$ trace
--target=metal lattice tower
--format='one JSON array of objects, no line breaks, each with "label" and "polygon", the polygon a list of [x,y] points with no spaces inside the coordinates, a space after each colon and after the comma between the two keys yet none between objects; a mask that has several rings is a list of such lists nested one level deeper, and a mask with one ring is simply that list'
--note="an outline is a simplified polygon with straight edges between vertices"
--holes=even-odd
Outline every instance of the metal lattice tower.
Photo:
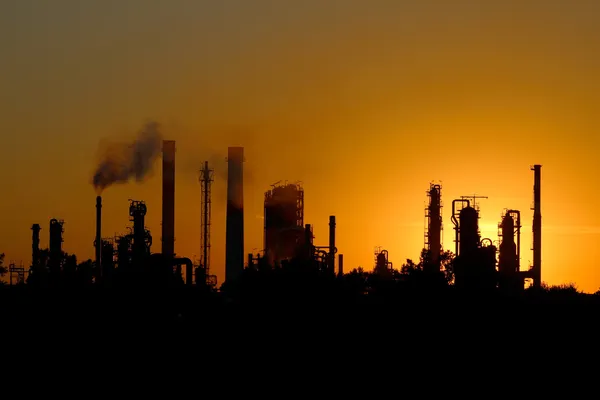
[{"label": "metal lattice tower", "polygon": [[210,259],[210,238],[211,216],[211,184],[214,180],[214,170],[209,168],[208,161],[205,161],[203,169],[200,172],[200,178],[202,198],[201,205],[201,260],[207,277],[209,275]]}]

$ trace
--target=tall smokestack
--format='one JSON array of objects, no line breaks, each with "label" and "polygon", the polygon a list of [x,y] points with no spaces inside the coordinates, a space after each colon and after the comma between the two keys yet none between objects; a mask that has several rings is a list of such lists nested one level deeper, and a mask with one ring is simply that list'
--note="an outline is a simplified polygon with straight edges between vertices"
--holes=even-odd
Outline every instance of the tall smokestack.
[{"label": "tall smokestack", "polygon": [[162,169],[162,253],[169,258],[174,257],[174,243],[175,239],[174,235],[175,213],[175,141],[167,140],[163,140],[162,153],[163,160]]},{"label": "tall smokestack", "polygon": [[328,258],[329,264],[329,269],[332,274],[335,274],[335,240],[336,220],[336,216],[330,216],[329,219],[329,260]]},{"label": "tall smokestack", "polygon": [[244,257],[244,223],[243,200],[243,164],[244,160],[243,151],[243,147],[228,147],[227,205],[226,226],[226,260],[225,281],[234,281],[241,277],[243,271]]},{"label": "tall smokestack", "polygon": [[40,260],[40,251],[39,247],[40,239],[40,232],[41,228],[39,224],[33,224],[31,230],[32,228],[32,267],[38,267]]},{"label": "tall smokestack", "polygon": [[541,211],[541,165],[534,165],[532,169],[534,172],[534,199],[533,232],[533,285],[538,288],[541,287]]},{"label": "tall smokestack", "polygon": [[95,260],[98,276],[101,276],[102,272],[101,263],[102,243],[101,236],[101,231],[102,209],[102,197],[97,195],[96,202],[96,228],[95,251]]}]

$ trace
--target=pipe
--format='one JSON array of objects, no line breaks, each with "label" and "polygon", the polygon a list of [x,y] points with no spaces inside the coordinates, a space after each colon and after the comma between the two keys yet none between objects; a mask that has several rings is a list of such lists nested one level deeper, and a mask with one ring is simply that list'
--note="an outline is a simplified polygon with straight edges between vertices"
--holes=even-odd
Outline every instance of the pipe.
[{"label": "pipe", "polygon": [[329,247],[328,266],[331,273],[334,274],[335,272],[335,252],[336,248],[335,246],[336,216],[329,216]]},{"label": "pipe", "polygon": [[343,254],[339,254],[338,257],[338,276],[340,276],[340,277],[344,275],[343,260]]},{"label": "pipe", "polygon": [[521,242],[520,238],[521,232],[521,215],[519,210],[507,210],[507,213],[512,216],[515,215],[516,217],[516,224],[515,228],[516,232],[517,248],[517,271],[520,271],[520,267],[521,251],[520,246]]},{"label": "pipe", "polygon": [[[493,246],[493,242],[492,239],[488,238],[483,238],[482,240],[481,238],[480,244],[483,248],[484,247]],[[487,246],[486,245],[487,243]]]},{"label": "pipe", "polygon": [[452,201],[452,213],[451,220],[455,227],[455,256],[459,256],[459,228],[460,228],[458,220],[456,218],[456,203],[461,203],[464,205],[465,203],[468,208],[470,205],[470,201],[467,199],[456,199]]},{"label": "pipe", "polygon": [[95,250],[95,259],[97,274],[98,278],[102,276],[101,260],[102,248],[101,232],[102,210],[102,197],[97,195],[96,200],[96,227]]}]

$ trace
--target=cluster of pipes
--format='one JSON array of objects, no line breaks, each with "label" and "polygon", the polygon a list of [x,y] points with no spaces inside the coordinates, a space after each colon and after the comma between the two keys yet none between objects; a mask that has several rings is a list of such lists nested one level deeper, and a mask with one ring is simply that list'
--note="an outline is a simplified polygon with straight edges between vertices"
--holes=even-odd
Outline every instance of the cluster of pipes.
[{"label": "cluster of pipes", "polygon": [[[147,211],[147,205],[142,201],[130,200],[129,214],[133,223],[133,230],[131,234],[120,236],[115,239],[117,248],[115,253],[114,245],[111,240],[102,238],[102,196],[96,196],[96,235],[94,244],[95,248],[95,265],[101,267],[97,269],[97,280],[101,282],[107,282],[111,280],[115,265],[114,257],[116,252],[116,263],[120,272],[131,272],[135,274],[144,273],[143,266],[151,261],[151,256],[156,259],[160,258],[171,270],[176,267],[175,274],[184,278],[181,266],[185,264],[185,283],[190,286],[193,282],[194,270],[192,261],[188,258],[176,258],[174,250],[175,196],[175,141],[164,140],[162,151],[163,166],[162,171],[162,254],[151,254],[152,236],[145,226],[145,218]],[[197,270],[196,275],[200,275]]]},{"label": "cluster of pipes", "polygon": [[[337,251],[336,243],[336,216],[329,216],[329,242],[327,246],[314,246],[314,236],[311,224],[304,224],[303,237],[296,242],[294,257],[292,256],[277,260],[277,264],[283,264],[290,261],[295,258],[306,264],[316,264],[324,272],[334,275],[336,274],[335,260]],[[263,263],[274,265],[262,257],[259,252],[256,256],[249,252],[247,262],[247,266],[256,265],[260,265]],[[343,260],[343,254],[338,254],[338,260],[337,275],[341,277],[344,273]]]}]

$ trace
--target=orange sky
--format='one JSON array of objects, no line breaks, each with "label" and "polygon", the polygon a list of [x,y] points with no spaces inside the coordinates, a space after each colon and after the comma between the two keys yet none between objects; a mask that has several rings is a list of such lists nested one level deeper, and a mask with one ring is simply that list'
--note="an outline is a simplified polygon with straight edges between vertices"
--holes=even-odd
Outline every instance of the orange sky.
[{"label": "orange sky", "polygon": [[[327,244],[328,215],[337,215],[338,248],[345,256],[345,269],[360,265],[372,268],[374,246],[385,246],[396,266],[408,257],[417,258],[423,243],[425,192],[431,180],[443,181],[445,247],[453,249],[450,208],[453,197],[476,193],[490,198],[481,202],[482,234],[497,239],[497,226],[503,207],[523,210],[523,266],[530,262],[533,175],[530,164],[542,163],[543,279],[552,284],[574,282],[586,292],[600,289],[600,271],[588,251],[600,238],[600,215],[596,208],[598,193],[594,179],[600,165],[596,153],[598,146],[600,6],[596,1],[453,1],[431,0],[418,2],[338,0],[272,1],[169,1],[133,0],[96,3],[65,0],[50,2],[13,0],[4,4],[0,16],[0,47],[4,50],[0,70],[1,178],[4,193],[0,199],[0,249],[10,259],[30,262],[31,223],[42,224],[42,246],[47,246],[49,218],[65,219],[65,251],[76,253],[81,260],[93,257],[95,194],[90,182],[100,140],[132,136],[148,118],[161,122],[167,139],[177,140],[176,253],[190,257],[199,256],[200,188],[197,171],[204,160],[224,160],[229,144],[246,147],[246,252],[262,247],[262,198],[269,185],[279,180],[304,181],[307,223],[313,223],[318,244]],[[124,232],[128,222],[128,197],[148,202],[147,224],[154,236],[154,251],[160,251],[160,164],[147,182],[109,188],[104,194],[104,234]],[[214,186],[212,267],[223,281],[225,180],[217,179]]]}]

